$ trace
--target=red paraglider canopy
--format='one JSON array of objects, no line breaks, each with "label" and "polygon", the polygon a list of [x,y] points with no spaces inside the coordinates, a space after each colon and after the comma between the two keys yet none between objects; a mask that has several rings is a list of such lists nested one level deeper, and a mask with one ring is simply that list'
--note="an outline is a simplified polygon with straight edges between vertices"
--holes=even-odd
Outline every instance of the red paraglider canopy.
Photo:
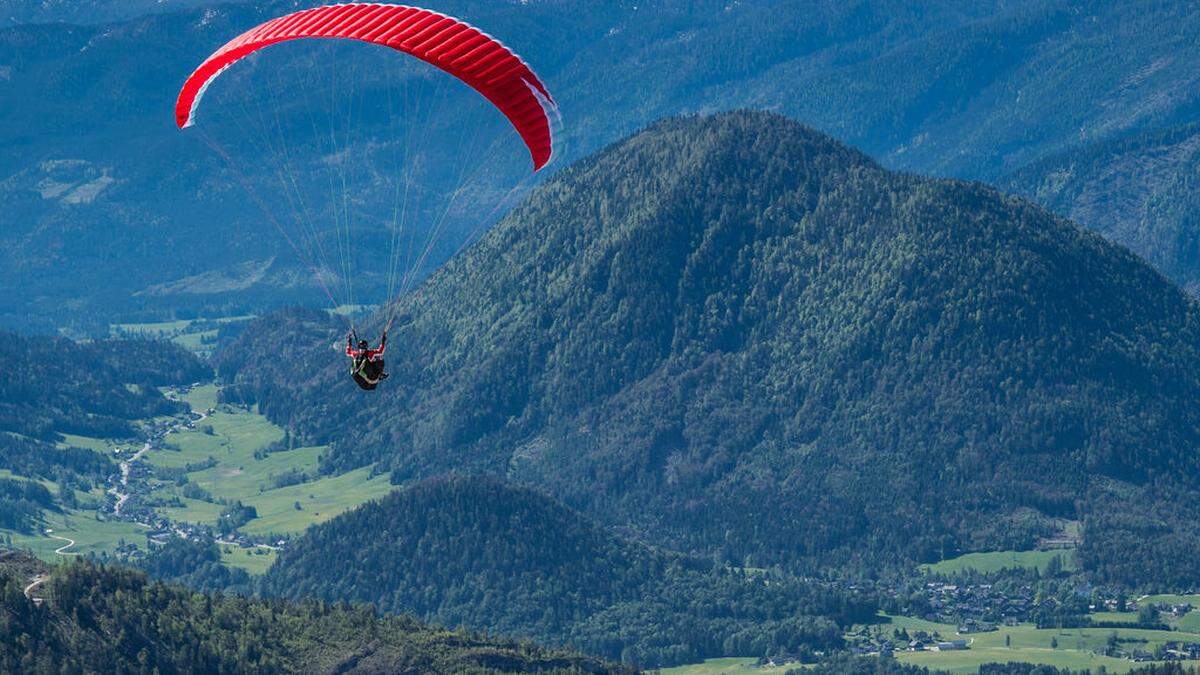
[{"label": "red paraglider canopy", "polygon": [[547,164],[552,154],[551,122],[547,113],[556,106],[546,87],[524,61],[499,41],[462,21],[434,11],[408,6],[371,3],[351,3],[313,8],[286,15],[266,22],[244,33],[223,46],[202,63],[184,84],[176,104],[177,123],[181,129],[193,124],[195,112],[206,89],[221,72],[249,54],[276,43],[305,38],[351,39],[389,47],[420,59],[456,77],[483,95],[508,118],[530,150],[535,172]]}]

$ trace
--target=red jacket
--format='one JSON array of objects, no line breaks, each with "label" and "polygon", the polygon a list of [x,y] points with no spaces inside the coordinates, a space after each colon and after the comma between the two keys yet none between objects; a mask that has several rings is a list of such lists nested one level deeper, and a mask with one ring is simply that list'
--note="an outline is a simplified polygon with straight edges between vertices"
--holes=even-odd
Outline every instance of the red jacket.
[{"label": "red jacket", "polygon": [[346,356],[353,358],[358,358],[365,355],[368,360],[374,361],[383,356],[386,348],[387,339],[386,335],[383,335],[380,342],[380,346],[376,349],[361,350],[354,347],[353,339],[349,336],[347,339]]}]

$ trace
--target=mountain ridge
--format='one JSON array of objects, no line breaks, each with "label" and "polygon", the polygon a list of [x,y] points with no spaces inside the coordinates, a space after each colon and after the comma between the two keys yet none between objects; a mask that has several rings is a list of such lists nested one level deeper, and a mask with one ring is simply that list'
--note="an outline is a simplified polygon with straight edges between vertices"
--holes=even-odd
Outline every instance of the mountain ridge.
[{"label": "mountain ridge", "polygon": [[[353,391],[325,348],[301,349],[293,363],[260,364],[245,356],[264,349],[254,329],[217,363],[233,397],[259,404],[265,413],[315,442],[331,442],[328,470],[379,462],[400,483],[450,470],[496,474],[540,486],[598,520],[672,547],[734,561],[799,565],[887,559],[921,561],[987,547],[1030,547],[1062,518],[1085,521],[1085,531],[1098,542],[1117,521],[1097,519],[1124,490],[1149,496],[1152,484],[1197,474],[1195,400],[1200,390],[1197,354],[1200,318],[1195,302],[1131,254],[1026,202],[983,186],[888,172],[864,156],[784,118],[758,112],[664,121],[560,173],[474,246],[399,305],[412,321],[393,336],[392,379],[370,406],[347,410],[333,403]],[[323,345],[337,339],[327,320],[292,316],[283,330]],[[1162,534],[1164,546],[1196,546],[1183,503],[1165,511],[1179,528]],[[767,522],[773,537],[757,534]]]},{"label": "mountain ridge", "polygon": [[[505,4],[448,0],[433,7],[480,23],[518,49],[551,85],[566,117],[561,158],[570,162],[662,116],[750,107],[785,112],[863,149],[890,167],[965,178],[997,179],[1048,156],[1127,134],[1169,127],[1195,116],[1192,52],[1200,16],[1167,2],[1132,9],[1121,4],[1050,1],[1030,4],[930,2],[915,8],[904,3],[826,3],[704,2],[605,3],[582,10],[565,2]],[[82,298],[93,310],[161,317],[179,311],[253,313],[288,302],[316,301],[296,265],[234,293],[195,295],[183,283],[169,296],[132,293],[265,258],[259,247],[286,252],[229,186],[231,180],[201,145],[174,130],[166,111],[177,86],[203,56],[245,27],[296,6],[283,2],[256,7],[223,5],[96,26],[20,26],[0,31],[0,94],[25,102],[0,111],[9,142],[0,151],[0,175],[30,179],[0,186],[0,201],[10,213],[13,236],[5,241],[5,268],[22,274],[0,275],[0,285],[14,291],[0,317],[8,325],[41,318],[49,306],[58,314],[46,324],[82,321],[87,313],[62,300]],[[85,207],[38,191],[43,179],[80,186],[98,176],[112,180],[78,195],[93,200]],[[39,168],[46,161],[83,160],[87,170],[66,178]],[[432,268],[452,254],[468,233],[459,231],[431,256]],[[115,285],[106,260],[133,260]],[[188,249],[186,259],[166,254]],[[1104,231],[1105,222],[1083,223]]]},{"label": "mountain ridge", "polygon": [[[534,489],[510,485],[493,478],[446,475],[421,481],[315,527],[287,547],[262,581],[264,594],[370,603],[386,612],[408,613],[442,624],[531,637],[540,643],[566,645],[600,657],[648,667],[691,663],[729,654],[812,660],[814,653],[843,648],[842,631],[855,623],[872,620],[878,610],[877,598],[778,574],[730,569],[623,539]],[[352,561],[343,558],[348,547],[357,550]]]},{"label": "mountain ridge", "polygon": [[[235,595],[205,594],[179,586],[149,580],[143,572],[78,560],[54,569],[16,553],[0,552],[0,605],[7,618],[0,627],[0,667],[7,672],[53,672],[65,669],[80,672],[132,672],[157,669],[162,672],[331,673],[457,672],[629,673],[631,668],[560,650],[543,649],[524,642],[478,636],[429,626],[407,617],[379,617],[369,608],[311,602],[290,603],[243,598]],[[28,585],[33,574],[42,584]],[[36,601],[30,597],[33,588],[39,587]]]}]

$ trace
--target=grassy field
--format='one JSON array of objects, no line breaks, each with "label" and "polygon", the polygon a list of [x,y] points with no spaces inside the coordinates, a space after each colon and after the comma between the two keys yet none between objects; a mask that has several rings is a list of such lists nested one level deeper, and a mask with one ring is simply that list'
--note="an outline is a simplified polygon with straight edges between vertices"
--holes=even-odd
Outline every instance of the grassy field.
[{"label": "grassy field", "polygon": [[239,500],[246,502],[261,495],[265,491],[272,489],[272,480],[276,477],[295,471],[315,473],[323,447],[310,447],[268,454],[262,459],[255,459],[251,450],[246,457],[240,452],[232,452],[223,457],[218,455],[219,464],[212,468],[188,474],[189,480],[217,496],[230,500]]},{"label": "grassy field", "polygon": [[54,481],[43,478],[33,478],[16,474],[7,469],[0,469],[0,478],[22,481],[36,482],[41,484],[53,493],[57,493],[58,487]]},{"label": "grassy field", "polygon": [[241,568],[254,575],[263,575],[275,561],[276,555],[274,551],[263,548],[243,548],[236,546],[223,544],[219,546],[223,563],[231,567]]},{"label": "grassy field", "polygon": [[[1173,641],[1200,641],[1200,634],[1171,631],[1099,628],[1067,629],[1039,629],[1031,624],[1003,627],[996,631],[959,636],[954,626],[905,617],[892,617],[891,624],[885,626],[886,630],[903,627],[910,632],[915,630],[936,631],[945,639],[966,639],[970,641],[970,649],[963,651],[939,652],[899,652],[896,657],[903,662],[959,673],[976,673],[981,663],[1018,661],[1078,669],[1105,666],[1109,672],[1119,673],[1128,671],[1137,665],[1130,661],[1101,656],[1092,653],[1103,650],[1114,629],[1120,639],[1145,640],[1137,647],[1152,652],[1157,645]],[[1051,648],[1051,640],[1057,640],[1057,648]],[[1012,643],[1006,646],[1006,638]]]},{"label": "grassy field", "polygon": [[1094,612],[1088,615],[1093,621],[1102,622],[1136,623],[1139,615],[1135,612]]},{"label": "grassy field", "polygon": [[1061,560],[1064,570],[1076,570],[1077,566],[1073,548],[1041,551],[1009,551],[978,553],[971,553],[932,564],[921,565],[921,569],[929,573],[946,575],[960,573],[970,570],[986,573],[996,572],[1006,568],[1037,568],[1044,573],[1052,559],[1057,555]]},{"label": "grassy field", "polygon": [[[167,435],[166,443],[179,449],[154,449],[143,458],[152,467],[178,469],[214,458],[216,465],[187,473],[188,481],[211,493],[213,502],[182,497],[182,487],[172,482],[162,482],[153,493],[156,498],[172,501],[177,497],[183,506],[159,507],[160,513],[174,521],[215,524],[224,507],[216,501],[240,501],[255,508],[259,516],[241,529],[251,535],[292,535],[393,490],[386,475],[371,477],[367,468],[278,488],[281,476],[301,474],[311,479],[317,476],[322,447],[305,447],[254,456],[256,452],[284,438],[284,431],[253,410],[217,404],[218,387],[206,384],[179,395],[167,393],[188,403],[196,411],[217,410],[194,429],[183,429]],[[79,510],[66,514],[46,513],[43,527],[78,543],[66,552],[112,552],[122,540],[145,547],[144,528],[131,523],[98,521],[95,511]],[[53,552],[66,543],[39,533],[32,534],[4,531],[17,547],[28,548],[45,559],[60,558]],[[269,566],[275,556],[231,547],[223,554],[226,562],[259,574]],[[70,435],[63,443],[96,449],[111,457],[115,448],[133,452],[142,444]],[[81,503],[97,505],[104,499],[102,486],[89,494],[78,493]],[[40,481],[55,493],[59,488],[51,481]],[[9,471],[0,470],[0,477],[13,477]]]},{"label": "grassy field", "polygon": [[191,388],[187,393],[179,397],[179,399],[189,404],[193,411],[201,413],[216,407],[219,391],[219,387],[214,384],[206,384]]},{"label": "grassy field", "polygon": [[[197,480],[198,484],[212,485],[214,497],[235,498],[256,509],[258,517],[240,528],[244,533],[255,535],[277,534],[286,535],[300,533],[310,525],[322,522],[371,500],[387,494],[394,486],[390,485],[386,474],[368,479],[368,469],[363,468],[349,473],[282,488],[249,494],[242,490],[226,491],[217,483]],[[223,507],[218,504],[184,498],[185,507],[160,507],[160,513],[172,520],[212,525],[216,523]],[[223,470],[218,468],[191,475],[197,476]],[[244,481],[247,473],[237,477]],[[299,510],[294,507],[298,502],[302,506]]]},{"label": "grassy field", "polygon": [[[152,452],[147,458],[152,465],[179,469],[212,458],[216,460],[216,466],[188,473],[188,481],[210,492],[214,500],[239,501],[255,508],[259,517],[240,528],[248,534],[294,534],[389,492],[392,488],[385,474],[371,478],[366,468],[335,476],[324,477],[304,483],[276,488],[277,477],[298,472],[315,478],[324,447],[306,447],[267,454],[260,459],[255,457],[255,452],[284,438],[283,431],[261,415],[245,409],[223,406],[218,411],[198,424],[196,429],[179,431],[168,435],[166,441],[181,451],[164,450]],[[179,495],[185,506],[160,509],[171,520],[215,524],[223,507],[214,503],[183,498],[181,487],[166,486],[163,496]],[[198,387],[181,398],[201,411],[215,406],[216,387]]]},{"label": "grassy field", "polygon": [[333,315],[352,316],[372,313],[378,310],[378,305],[351,304],[344,304],[328,311]]},{"label": "grassy field", "polygon": [[1200,595],[1157,594],[1143,597],[1138,599],[1139,605],[1145,603],[1158,604],[1162,603],[1175,604],[1190,604],[1194,607],[1200,607]]},{"label": "grassy field", "polygon": [[70,434],[63,434],[64,441],[57,444],[59,448],[70,447],[80,447],[95,450],[111,458],[113,455],[113,449],[120,448],[131,447],[135,444],[131,441],[117,441],[110,439],[95,438]]},{"label": "grassy field", "polygon": [[955,636],[957,628],[953,625],[934,622],[914,617],[900,616],[887,617],[886,629],[889,633],[894,629],[904,629],[911,633],[915,631],[924,631],[929,634],[938,633],[946,637]]},{"label": "grassy field", "polygon": [[[383,496],[392,490],[387,473],[369,479],[369,468],[364,468],[341,475],[328,477],[308,483],[291,486],[267,492],[243,501],[256,508],[259,516],[240,529],[248,534],[293,534],[301,532],[310,525],[323,522],[373,499]],[[302,507],[299,511],[294,507],[298,501]]]},{"label": "grassy field", "polygon": [[903,662],[957,674],[977,674],[980,666],[986,663],[1025,662],[1071,669],[1095,669],[1103,665],[1109,673],[1123,673],[1143,664],[1066,649],[1034,648],[1013,649],[1003,648],[972,648],[968,650],[953,652],[908,652],[897,654],[896,659]]},{"label": "grassy field", "polygon": [[177,447],[179,451],[161,450],[150,453],[146,458],[152,465],[175,468],[180,468],[203,461],[212,456],[225,466],[242,466],[253,461],[254,452],[283,438],[283,431],[268,421],[263,416],[243,410],[231,409],[218,411],[198,424],[196,429],[171,433],[165,438],[168,444]]},{"label": "grassy field", "polygon": [[171,341],[179,345],[192,352],[205,352],[211,349],[218,335],[218,330],[207,330],[209,331],[189,332],[173,337]]},{"label": "grassy field", "polygon": [[185,503],[183,507],[161,507],[157,509],[162,515],[173,521],[198,523],[211,525],[216,523],[223,507],[221,505],[204,501],[181,497],[181,501]]},{"label": "grassy field", "polygon": [[75,545],[65,549],[63,554],[55,554],[56,550],[68,544],[64,541],[51,537],[44,533],[30,534],[5,532],[11,536],[14,547],[31,550],[38,557],[48,561],[60,560],[72,554],[111,552],[123,541],[145,547],[145,529],[136,524],[111,521],[99,521],[95,519],[95,512],[85,511],[70,511],[65,513],[46,512],[42,528],[55,535],[76,541]]},{"label": "grassy field", "polygon": [[[1200,595],[1159,594],[1142,597],[1137,600],[1138,605],[1167,603],[1172,605],[1189,604],[1195,609],[1177,620],[1166,612],[1161,615],[1161,620],[1169,624],[1177,630],[1192,633],[1200,634]],[[1092,621],[1136,623],[1138,619],[1138,612],[1134,611],[1126,612],[1094,612],[1089,615]]]},{"label": "grassy field", "polygon": [[1191,632],[1200,634],[1200,611],[1194,610],[1182,618],[1177,625],[1178,630]]},{"label": "grassy field", "polygon": [[162,336],[181,332],[187,329],[193,321],[189,320],[177,320],[176,321],[145,323],[134,323],[116,324],[111,327],[112,334],[127,333],[145,335]]},{"label": "grassy field", "polygon": [[172,321],[158,322],[113,324],[110,328],[111,334],[119,334],[123,333],[147,335],[163,337],[179,334],[187,331],[196,323],[210,322],[220,324],[245,321],[255,318],[255,315],[240,315],[229,317],[220,317],[212,319],[184,319]]},{"label": "grassy field", "polygon": [[208,354],[212,348],[211,341],[216,338],[217,332],[211,325],[248,320],[255,317],[248,315],[247,316],[225,317],[215,319],[181,320],[161,322],[115,324],[110,327],[110,334],[116,337],[127,335],[140,335],[168,339],[191,351],[201,354]]},{"label": "grassy field", "polygon": [[800,666],[796,664],[777,666],[760,667],[756,666],[757,659],[752,657],[726,657],[722,658],[709,659],[701,663],[663,669],[659,671],[664,675],[767,675],[787,672]]},{"label": "grassy field", "polygon": [[1200,634],[1200,595],[1157,594],[1145,597],[1138,600],[1139,605],[1148,603],[1153,604],[1167,603],[1173,605],[1190,604],[1194,609],[1176,621],[1165,614],[1162,618],[1178,630]]}]

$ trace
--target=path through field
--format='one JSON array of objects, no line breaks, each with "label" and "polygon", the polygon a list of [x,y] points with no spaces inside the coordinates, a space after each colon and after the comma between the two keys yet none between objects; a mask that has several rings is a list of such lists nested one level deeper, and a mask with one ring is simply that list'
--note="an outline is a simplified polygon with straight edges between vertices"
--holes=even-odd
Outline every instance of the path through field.
[{"label": "path through field", "polygon": [[57,555],[77,555],[77,552],[69,552],[65,550],[72,547],[77,543],[72,539],[48,533],[46,534],[51,538],[56,539],[67,542],[67,543],[54,551]]}]

